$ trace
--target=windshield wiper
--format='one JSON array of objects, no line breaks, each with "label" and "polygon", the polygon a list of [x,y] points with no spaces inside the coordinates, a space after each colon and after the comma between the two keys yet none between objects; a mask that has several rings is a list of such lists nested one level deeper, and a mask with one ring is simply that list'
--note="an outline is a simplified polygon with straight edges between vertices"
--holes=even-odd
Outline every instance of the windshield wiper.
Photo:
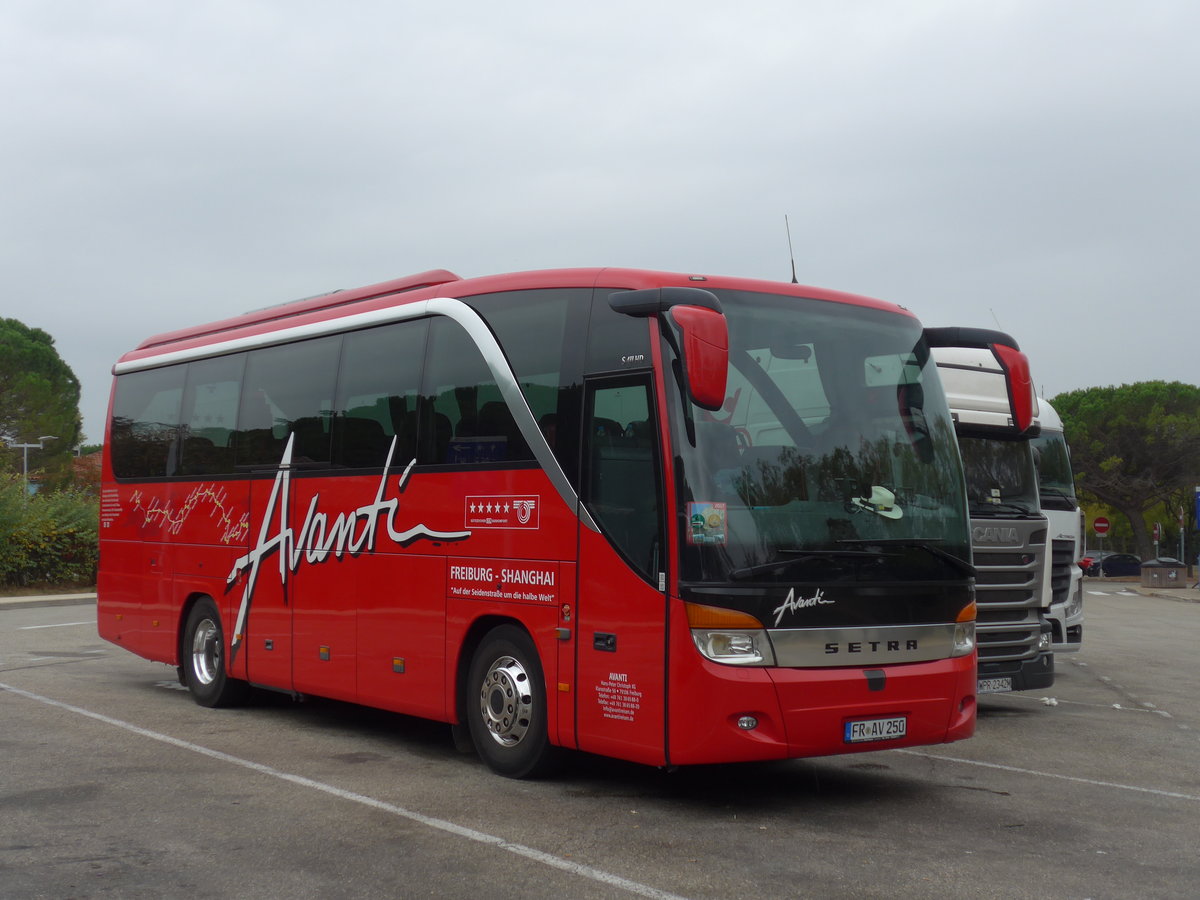
[{"label": "windshield wiper", "polygon": [[940,541],[928,539],[897,538],[874,540],[867,539],[853,540],[839,540],[838,544],[846,544],[868,546],[912,548],[922,550],[939,559],[950,564],[969,577],[973,577],[977,573],[974,566],[937,545]]},{"label": "windshield wiper", "polygon": [[1014,513],[1021,517],[1030,518],[1037,518],[1040,514],[1038,510],[1033,510],[1021,504],[1008,502],[993,503],[989,502],[983,503],[971,502],[969,506],[969,515],[981,517],[996,517],[996,514],[1002,512],[1010,515]]},{"label": "windshield wiper", "polygon": [[728,577],[733,580],[743,580],[754,575],[786,568],[799,563],[810,561],[814,559],[832,559],[873,557],[877,555],[869,551],[822,549],[779,549],[778,554],[789,554],[791,558],[778,560],[768,563],[731,570]]},{"label": "windshield wiper", "polygon": [[1062,489],[1048,485],[1039,485],[1039,491],[1043,494],[1048,494],[1052,496],[1060,497],[1066,499],[1074,499],[1074,495]]}]

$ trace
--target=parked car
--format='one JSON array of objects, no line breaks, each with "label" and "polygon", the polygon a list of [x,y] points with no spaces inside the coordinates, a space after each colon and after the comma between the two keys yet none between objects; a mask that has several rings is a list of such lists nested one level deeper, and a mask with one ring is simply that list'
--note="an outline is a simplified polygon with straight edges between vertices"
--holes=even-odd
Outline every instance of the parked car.
[{"label": "parked car", "polygon": [[1085,574],[1093,576],[1098,575],[1102,572],[1105,577],[1135,576],[1140,574],[1141,566],[1141,560],[1134,554],[1105,552],[1090,558],[1089,565],[1085,570]]},{"label": "parked car", "polygon": [[1100,573],[1100,563],[1106,557],[1113,555],[1113,551],[1093,551],[1078,562],[1084,574],[1090,576],[1098,576]]}]

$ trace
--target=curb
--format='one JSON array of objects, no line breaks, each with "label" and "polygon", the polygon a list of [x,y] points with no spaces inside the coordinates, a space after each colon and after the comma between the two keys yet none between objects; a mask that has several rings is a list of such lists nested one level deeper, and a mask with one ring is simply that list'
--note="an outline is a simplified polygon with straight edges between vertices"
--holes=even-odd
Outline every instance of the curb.
[{"label": "curb", "polygon": [[13,597],[0,597],[0,610],[7,609],[18,609],[42,607],[53,607],[87,605],[95,605],[98,596],[94,593],[81,593],[79,594],[44,595],[36,595]]},{"label": "curb", "polygon": [[1143,588],[1139,586],[1134,588],[1140,595],[1186,603],[1200,603],[1200,592],[1193,588],[1184,587],[1171,589]]}]

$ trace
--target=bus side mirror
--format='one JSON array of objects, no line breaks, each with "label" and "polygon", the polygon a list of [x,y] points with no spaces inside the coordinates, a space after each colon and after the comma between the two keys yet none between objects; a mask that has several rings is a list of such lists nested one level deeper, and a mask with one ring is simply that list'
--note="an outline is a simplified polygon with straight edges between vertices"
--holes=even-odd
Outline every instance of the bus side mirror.
[{"label": "bus side mirror", "polygon": [[728,365],[728,332],[726,319],[722,313],[707,308],[694,306],[674,306],[665,314],[676,336],[676,346],[691,402],[707,410],[717,410],[724,406]]},{"label": "bus side mirror", "polygon": [[727,323],[717,297],[709,291],[693,287],[665,286],[658,288],[614,292],[609,297],[609,305],[615,311],[625,315],[658,318],[663,325],[666,336],[676,354],[680,370],[679,379],[691,402],[707,410],[719,410],[725,402],[729,347]]}]

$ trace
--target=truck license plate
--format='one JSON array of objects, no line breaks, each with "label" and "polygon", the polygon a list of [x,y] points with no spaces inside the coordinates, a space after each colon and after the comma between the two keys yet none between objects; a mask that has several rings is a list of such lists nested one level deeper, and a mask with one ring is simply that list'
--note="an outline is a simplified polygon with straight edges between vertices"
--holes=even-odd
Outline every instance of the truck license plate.
[{"label": "truck license plate", "polygon": [[848,743],[853,743],[888,740],[906,737],[907,721],[906,715],[885,718],[849,721],[845,723],[844,741]]},{"label": "truck license plate", "polygon": [[1012,677],[997,677],[995,678],[986,678],[978,679],[977,684],[977,694],[1012,692]]}]

